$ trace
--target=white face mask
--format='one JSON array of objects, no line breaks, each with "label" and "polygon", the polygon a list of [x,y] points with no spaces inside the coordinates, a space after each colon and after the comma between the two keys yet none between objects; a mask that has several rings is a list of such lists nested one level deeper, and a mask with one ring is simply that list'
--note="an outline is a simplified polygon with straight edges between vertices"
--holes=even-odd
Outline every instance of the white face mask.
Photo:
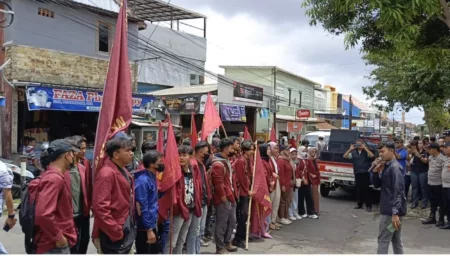
[{"label": "white face mask", "polygon": [[301,155],[304,159],[305,158],[307,157],[307,153],[306,152],[302,152]]}]

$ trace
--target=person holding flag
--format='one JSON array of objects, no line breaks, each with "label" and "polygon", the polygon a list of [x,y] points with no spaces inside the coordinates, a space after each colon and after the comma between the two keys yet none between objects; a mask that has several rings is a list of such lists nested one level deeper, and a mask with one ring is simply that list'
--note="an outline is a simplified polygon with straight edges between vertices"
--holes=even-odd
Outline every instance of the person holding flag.
[{"label": "person holding flag", "polygon": [[215,206],[216,218],[215,234],[214,235],[216,246],[216,254],[226,254],[227,252],[236,252],[237,248],[231,244],[231,238],[236,222],[236,202],[234,188],[234,183],[233,170],[229,161],[229,158],[234,155],[233,139],[225,138],[221,140],[219,145],[220,153],[215,155],[211,169],[211,175],[214,192],[213,201]]},{"label": "person holding flag", "polygon": [[251,189],[253,166],[253,162],[255,150],[255,147],[250,140],[246,140],[241,144],[241,149],[243,154],[231,165],[236,174],[236,182],[238,189],[238,210],[239,214],[237,217],[237,228],[233,243],[234,246],[240,247],[245,249],[246,227],[247,220],[249,213],[249,205],[250,197],[253,195]]}]

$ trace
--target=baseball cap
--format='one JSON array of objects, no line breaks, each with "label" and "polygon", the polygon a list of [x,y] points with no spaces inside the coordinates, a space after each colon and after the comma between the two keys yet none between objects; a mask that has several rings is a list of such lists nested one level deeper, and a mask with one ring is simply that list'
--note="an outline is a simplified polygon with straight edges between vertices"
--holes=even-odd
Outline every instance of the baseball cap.
[{"label": "baseball cap", "polygon": [[429,144],[428,148],[431,149],[441,150],[440,149],[440,147],[438,143],[433,143]]},{"label": "baseball cap", "polygon": [[282,151],[286,150],[289,148],[285,145],[280,145],[279,150]]},{"label": "baseball cap", "polygon": [[290,153],[295,152],[297,152],[297,149],[295,148],[291,148],[289,151]]},{"label": "baseball cap", "polygon": [[80,150],[78,147],[74,147],[72,143],[65,139],[58,139],[51,142],[47,150],[50,154],[56,157],[57,157],[63,154],[71,151],[76,152],[80,152]]},{"label": "baseball cap", "polygon": [[445,147],[450,147],[450,142],[447,142],[445,143],[444,144]]}]

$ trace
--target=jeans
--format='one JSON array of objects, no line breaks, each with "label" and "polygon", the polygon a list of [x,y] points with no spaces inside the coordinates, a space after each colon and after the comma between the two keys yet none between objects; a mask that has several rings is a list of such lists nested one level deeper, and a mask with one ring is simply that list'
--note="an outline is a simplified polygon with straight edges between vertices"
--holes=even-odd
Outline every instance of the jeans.
[{"label": "jeans", "polygon": [[393,246],[393,250],[394,254],[404,254],[401,232],[402,227],[398,230],[391,232],[388,230],[388,226],[392,223],[392,216],[385,215],[381,215],[380,218],[379,230],[378,241],[378,249],[377,254],[388,254],[390,243],[392,242]]},{"label": "jeans", "polygon": [[166,245],[169,241],[170,223],[170,221],[168,220],[162,220],[164,221],[160,224],[158,224],[159,241],[160,247],[160,252],[163,253]]},{"label": "jeans", "polygon": [[239,217],[237,220],[237,227],[235,236],[234,241],[235,245],[238,245],[246,239],[246,225],[249,212],[248,213],[249,201],[249,197],[240,196],[240,199],[238,204],[239,212]]},{"label": "jeans", "polygon": [[197,217],[193,214],[192,213],[191,220],[192,218],[191,223],[188,232],[186,240],[186,248],[187,254],[200,254],[200,251],[197,251],[197,240],[200,235],[200,228],[201,220],[202,216],[198,217]]},{"label": "jeans", "polygon": [[296,214],[298,214],[298,191],[297,193],[298,188],[295,189],[293,193],[293,199],[291,204],[289,208],[289,216],[291,217],[295,217]]},{"label": "jeans", "polygon": [[196,240],[196,250],[197,254],[200,254],[201,252],[201,239],[204,237],[205,233],[206,225],[206,221],[208,214],[208,206],[206,205],[202,207],[202,214],[200,224],[200,233]]},{"label": "jeans", "polygon": [[2,243],[0,241],[0,254],[8,254],[8,253]]},{"label": "jeans", "polygon": [[174,216],[173,218],[172,237],[172,241],[166,241],[166,244],[164,250],[164,254],[169,254],[170,252],[170,247],[174,248],[173,249],[172,254],[182,254],[183,245],[184,245],[190,226],[192,219],[193,214],[191,212],[189,218],[186,222],[181,216]]},{"label": "jeans", "polygon": [[74,219],[75,225],[78,231],[77,242],[71,249],[71,254],[87,254],[88,246],[90,242],[90,217],[88,216],[80,215]]},{"label": "jeans", "polygon": [[214,213],[213,213],[215,209],[211,203],[208,207],[207,215],[206,218],[206,222],[204,232],[205,233],[201,236],[207,237],[209,238],[213,236],[213,232],[211,226]]},{"label": "jeans", "polygon": [[231,241],[233,230],[236,224],[236,204],[231,204],[233,203],[229,202],[223,202],[216,206],[216,223],[214,235],[216,246],[216,250],[219,251],[225,248]]},{"label": "jeans", "polygon": [[405,178],[405,196],[408,201],[408,196],[410,188],[412,182],[411,181],[411,176],[409,175],[405,175],[404,180]]},{"label": "jeans", "polygon": [[428,183],[427,184],[428,178],[428,173],[426,172],[419,173],[415,172],[411,172],[412,193],[412,196],[413,204],[417,204],[419,203],[419,199],[422,198],[422,206],[425,207],[428,205],[428,195],[427,191]]}]

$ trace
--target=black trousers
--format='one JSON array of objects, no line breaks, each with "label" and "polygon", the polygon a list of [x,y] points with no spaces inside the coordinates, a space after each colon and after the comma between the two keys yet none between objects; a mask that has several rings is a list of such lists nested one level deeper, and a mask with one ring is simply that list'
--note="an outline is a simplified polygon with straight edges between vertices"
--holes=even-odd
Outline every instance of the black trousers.
[{"label": "black trousers", "polygon": [[136,250],[136,254],[159,254],[160,252],[160,247],[159,242],[158,233],[155,228],[154,232],[156,237],[156,242],[152,244],[147,243],[148,239],[147,238],[147,231],[137,231],[136,241],[135,242]]},{"label": "black trousers", "polygon": [[77,229],[78,234],[77,235],[77,242],[71,249],[71,254],[87,254],[87,251],[90,240],[90,217],[88,216],[80,215],[74,219],[75,225]]},{"label": "black trousers", "polygon": [[439,207],[439,220],[443,220],[444,218],[444,214],[443,195],[443,190],[442,185],[438,185],[436,186],[432,185],[428,185],[428,190],[430,201],[430,206],[431,214],[435,214],[437,213]]},{"label": "black trousers", "polygon": [[447,217],[447,221],[450,222],[450,188],[443,188],[443,198],[445,213]]},{"label": "black trousers", "polygon": [[372,201],[370,183],[370,175],[367,171],[367,173],[356,173],[355,176],[355,186],[356,184],[358,206],[363,207],[361,206],[365,203],[366,207],[371,207],[372,205]]},{"label": "black trousers", "polygon": [[[299,215],[305,215],[303,214],[311,215],[315,213],[313,201],[312,196],[311,185],[309,184],[307,185],[303,185],[299,188],[297,189],[298,191],[298,209]],[[305,201],[306,203],[306,212],[305,209]]]},{"label": "black trousers", "polygon": [[237,227],[235,237],[233,242],[237,244],[243,241],[245,241],[246,235],[246,225],[248,216],[249,198],[249,197],[240,196],[239,202],[237,206],[237,210],[239,213],[237,216]]},{"label": "black trousers", "polygon": [[211,226],[212,226],[211,220],[215,213],[214,214],[215,208],[213,207],[213,203],[212,203],[208,206],[207,219],[206,217],[205,231],[204,236],[207,237],[212,237],[214,233]]}]

